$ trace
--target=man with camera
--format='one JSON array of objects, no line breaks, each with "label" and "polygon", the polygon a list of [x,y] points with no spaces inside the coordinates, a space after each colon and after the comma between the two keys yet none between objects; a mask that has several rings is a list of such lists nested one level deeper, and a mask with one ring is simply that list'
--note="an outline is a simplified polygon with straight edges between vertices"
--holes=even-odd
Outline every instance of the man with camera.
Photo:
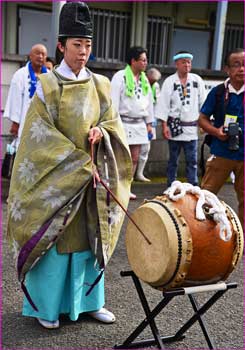
[{"label": "man with camera", "polygon": [[[235,181],[234,185],[239,204],[238,213],[242,226],[244,223],[244,107],[243,103],[244,99],[244,49],[234,49],[226,55],[225,62],[225,70],[228,75],[228,79],[222,84],[217,86],[211,90],[201,109],[199,120],[199,126],[212,137],[210,148],[211,155],[206,164],[206,168],[204,176],[202,180],[201,187],[217,194],[229,176],[232,171],[235,175]],[[209,119],[213,115],[213,120]]]}]

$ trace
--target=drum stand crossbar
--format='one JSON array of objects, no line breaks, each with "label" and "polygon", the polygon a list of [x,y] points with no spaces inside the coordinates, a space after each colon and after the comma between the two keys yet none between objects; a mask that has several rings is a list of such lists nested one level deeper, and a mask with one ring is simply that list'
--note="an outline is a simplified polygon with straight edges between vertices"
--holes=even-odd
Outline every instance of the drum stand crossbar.
[{"label": "drum stand crossbar", "polygon": [[[169,291],[162,292],[163,298],[152,311],[151,311],[141,284],[138,278],[133,271],[121,271],[121,277],[132,276],[133,281],[146,316],[146,317],[136,328],[124,342],[120,345],[115,345],[114,349],[120,349],[141,348],[145,346],[157,345],[158,349],[165,349],[163,343],[172,342],[181,340],[185,337],[184,333],[196,322],[198,321],[204,336],[207,342],[209,349],[214,349],[213,341],[210,338],[204,321],[202,317],[216,301],[222,297],[227,290],[237,287],[237,283],[222,283],[207,285],[174,289]],[[187,295],[194,311],[194,315],[173,335],[162,337],[160,335],[154,319],[173,298],[182,295]],[[216,292],[200,308],[193,294],[200,292],[208,292],[212,291]],[[143,340],[133,342],[136,338],[148,325],[150,326],[154,339]]]}]

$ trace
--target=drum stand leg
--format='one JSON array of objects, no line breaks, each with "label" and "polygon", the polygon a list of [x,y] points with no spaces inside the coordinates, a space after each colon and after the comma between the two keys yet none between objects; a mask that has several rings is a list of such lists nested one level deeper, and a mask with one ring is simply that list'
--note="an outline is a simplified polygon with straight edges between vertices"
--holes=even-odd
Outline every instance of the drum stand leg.
[{"label": "drum stand leg", "polygon": [[[205,304],[200,307],[192,293],[189,293],[188,288],[184,288],[174,289],[163,293],[163,298],[152,311],[151,311],[140,282],[138,278],[133,271],[122,271],[120,276],[132,276],[133,281],[146,316],[146,317],[136,328],[124,342],[120,345],[115,345],[114,348],[119,349],[140,348],[143,346],[157,345],[158,349],[165,349],[163,343],[168,342],[172,342],[181,340],[186,337],[184,334],[194,323],[198,321],[208,345],[209,349],[213,349],[215,348],[209,335],[204,321],[202,317],[215,302],[229,289],[238,287],[236,283],[222,284],[226,287],[222,290],[218,290]],[[160,313],[175,296],[183,295],[188,294],[189,299],[194,311],[194,315],[177,331],[175,335],[161,337],[158,329],[154,320],[156,316]],[[154,339],[143,340],[133,342],[136,338],[148,325],[150,326]],[[214,291],[216,285],[214,285]]]}]

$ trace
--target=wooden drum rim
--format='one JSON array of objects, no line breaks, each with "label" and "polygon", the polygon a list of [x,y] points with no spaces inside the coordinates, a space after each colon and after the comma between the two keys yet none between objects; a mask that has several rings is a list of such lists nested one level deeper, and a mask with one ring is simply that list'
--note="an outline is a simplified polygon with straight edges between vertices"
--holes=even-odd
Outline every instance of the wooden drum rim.
[{"label": "wooden drum rim", "polygon": [[161,286],[162,287],[169,285],[174,279],[176,276],[181,264],[182,245],[182,239],[180,229],[178,223],[176,219],[168,207],[164,204],[158,200],[149,200],[151,201],[147,201],[147,203],[155,203],[159,205],[164,208],[167,212],[169,216],[173,222],[176,230],[178,242],[178,254],[176,263],[176,267],[172,276],[168,281]]},{"label": "wooden drum rim", "polygon": [[164,196],[158,196],[151,200],[144,201],[147,203],[152,203],[160,205],[167,213],[169,217],[174,225],[178,240],[178,255],[176,263],[176,267],[174,272],[172,276],[168,281],[161,284],[155,285],[151,283],[152,287],[162,290],[181,286],[183,281],[188,273],[189,265],[191,261],[193,251],[192,242],[192,238],[189,227],[182,215],[172,204],[172,201],[163,195]]},{"label": "wooden drum rim", "polygon": [[229,275],[235,268],[238,264],[242,257],[243,253],[244,240],[243,231],[241,224],[236,218],[236,214],[232,208],[224,202],[222,203],[225,207],[227,212],[227,216],[229,216],[230,222],[233,228],[233,232],[236,236],[236,240],[237,246],[235,250],[234,248],[230,269],[224,279],[226,279]]}]

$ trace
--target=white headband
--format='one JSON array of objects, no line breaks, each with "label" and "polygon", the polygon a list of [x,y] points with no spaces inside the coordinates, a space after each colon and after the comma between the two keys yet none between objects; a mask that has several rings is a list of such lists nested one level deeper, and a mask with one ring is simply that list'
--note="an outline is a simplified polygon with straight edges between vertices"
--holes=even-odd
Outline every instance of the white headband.
[{"label": "white headband", "polygon": [[182,58],[187,58],[192,60],[193,59],[193,55],[189,53],[178,53],[180,54],[175,54],[177,55],[173,56],[173,60],[175,61]]}]

